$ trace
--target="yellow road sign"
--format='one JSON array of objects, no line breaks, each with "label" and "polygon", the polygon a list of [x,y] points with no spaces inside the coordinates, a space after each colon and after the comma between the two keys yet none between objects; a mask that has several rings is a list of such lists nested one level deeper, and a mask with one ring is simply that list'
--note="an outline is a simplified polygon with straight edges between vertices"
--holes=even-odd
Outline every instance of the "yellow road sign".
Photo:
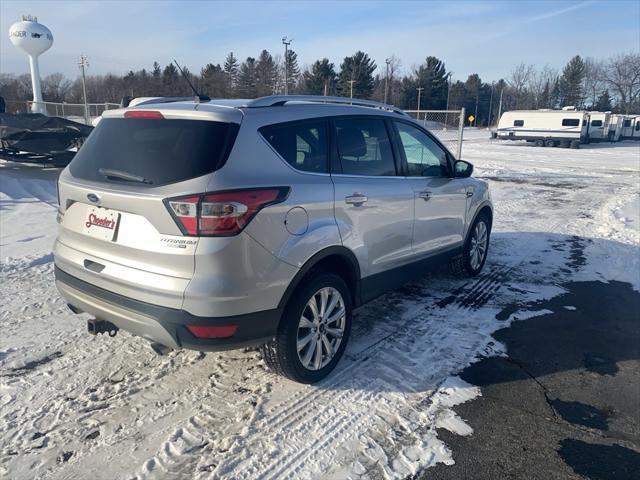
[{"label": "yellow road sign", "polygon": [[468,119],[471,124],[475,119],[474,115],[469,115]]}]

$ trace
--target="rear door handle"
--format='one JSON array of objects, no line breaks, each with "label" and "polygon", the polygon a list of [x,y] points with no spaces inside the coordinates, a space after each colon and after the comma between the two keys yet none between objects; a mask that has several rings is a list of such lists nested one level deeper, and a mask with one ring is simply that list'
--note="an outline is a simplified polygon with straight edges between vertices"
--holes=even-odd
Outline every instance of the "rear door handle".
[{"label": "rear door handle", "polygon": [[429,191],[422,191],[418,193],[418,197],[424,199],[425,201],[429,201],[431,199],[432,195],[433,194]]},{"label": "rear door handle", "polygon": [[345,202],[352,205],[356,206],[360,206],[368,201],[368,197],[365,195],[361,193],[354,193],[353,195],[345,197]]}]

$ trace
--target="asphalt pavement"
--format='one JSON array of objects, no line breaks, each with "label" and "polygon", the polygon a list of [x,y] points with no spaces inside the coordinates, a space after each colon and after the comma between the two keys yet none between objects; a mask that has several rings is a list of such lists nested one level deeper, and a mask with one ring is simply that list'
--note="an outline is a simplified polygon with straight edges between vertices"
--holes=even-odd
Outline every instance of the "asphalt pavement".
[{"label": "asphalt pavement", "polygon": [[[458,415],[474,429],[474,434],[465,438],[440,429],[437,434],[452,449],[455,462],[453,466],[438,465],[424,472],[421,479],[582,479],[607,480],[640,479],[640,294],[628,284],[619,282],[592,282],[566,283],[567,293],[549,300],[525,306],[531,310],[547,310],[551,312],[525,321],[518,321],[493,335],[507,346],[507,357],[487,358],[465,369],[460,376],[468,382],[481,387],[482,397],[454,408]],[[516,306],[507,306],[503,312],[506,319]]]}]

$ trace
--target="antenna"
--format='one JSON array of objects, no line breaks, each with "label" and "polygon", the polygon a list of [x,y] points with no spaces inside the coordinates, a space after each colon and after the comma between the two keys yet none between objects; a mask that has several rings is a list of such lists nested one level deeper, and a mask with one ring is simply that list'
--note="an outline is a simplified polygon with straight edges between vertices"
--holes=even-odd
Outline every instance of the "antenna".
[{"label": "antenna", "polygon": [[177,67],[183,76],[194,93],[198,102],[203,101],[211,101],[210,97],[209,97],[205,95],[201,95],[196,89],[191,82],[188,77],[175,59],[174,58],[174,62]]}]

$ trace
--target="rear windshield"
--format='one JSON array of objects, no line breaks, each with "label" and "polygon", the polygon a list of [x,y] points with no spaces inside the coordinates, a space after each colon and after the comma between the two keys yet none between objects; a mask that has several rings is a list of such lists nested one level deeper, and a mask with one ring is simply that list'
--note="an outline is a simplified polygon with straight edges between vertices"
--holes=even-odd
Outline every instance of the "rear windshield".
[{"label": "rear windshield", "polygon": [[128,118],[122,119],[106,118],[101,120],[74,158],[69,167],[72,175],[77,178],[103,182],[127,183],[145,186],[155,186],[175,183],[210,173],[222,167],[231,148],[239,127],[235,124],[196,120],[154,119]]}]

